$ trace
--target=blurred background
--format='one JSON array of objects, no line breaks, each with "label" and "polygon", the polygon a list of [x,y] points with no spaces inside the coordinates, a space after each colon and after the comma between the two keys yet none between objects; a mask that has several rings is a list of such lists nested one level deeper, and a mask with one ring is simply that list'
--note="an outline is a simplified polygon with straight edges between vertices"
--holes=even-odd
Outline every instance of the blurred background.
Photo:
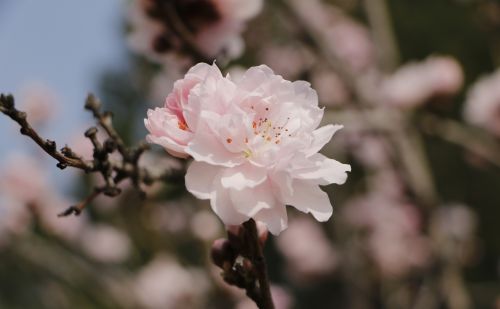
[{"label": "blurred background", "polygon": [[[19,109],[27,111],[29,120],[42,136],[53,139],[90,159],[93,145],[82,134],[94,121],[82,108],[86,94],[93,91],[114,114],[117,129],[131,146],[147,135],[143,123],[147,109],[160,106],[176,81],[197,61],[215,62],[224,71],[236,77],[250,66],[265,64],[288,80],[307,79],[318,92],[320,104],[325,107],[324,123],[341,123],[345,126],[322,152],[353,167],[346,185],[325,187],[335,205],[332,219],[322,224],[289,208],[289,227],[279,237],[271,237],[265,247],[276,308],[500,308],[500,90],[500,1],[492,0],[188,0],[87,1],[79,3],[2,0],[0,4],[0,92],[14,94]],[[123,184],[123,193],[117,198],[99,197],[78,217],[57,218],[58,213],[85,198],[99,179],[70,169],[60,171],[54,161],[18,132],[17,124],[2,115],[0,127],[0,308],[256,308],[243,292],[225,284],[208,257],[211,243],[225,234],[224,228],[207,204],[187,194],[183,183],[166,183],[148,188],[148,199],[143,200],[130,184]],[[140,164],[152,168],[178,168],[180,163],[156,148],[142,157]]]}]

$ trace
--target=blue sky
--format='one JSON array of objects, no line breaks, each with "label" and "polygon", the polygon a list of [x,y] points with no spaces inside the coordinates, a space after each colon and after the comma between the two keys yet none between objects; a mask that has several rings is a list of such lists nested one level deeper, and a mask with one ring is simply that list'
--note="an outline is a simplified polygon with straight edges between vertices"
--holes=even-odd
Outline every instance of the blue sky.
[{"label": "blue sky", "polygon": [[[126,65],[125,59],[127,51],[122,33],[121,24],[124,13],[124,0],[114,0],[59,1],[53,0],[0,0],[0,92],[7,92],[16,95],[23,86],[30,83],[42,83],[54,91],[60,99],[57,121],[43,131],[44,135],[61,142],[61,146],[89,121],[89,117],[83,110],[83,102],[88,92],[96,92],[98,87],[97,83],[99,75],[103,70]],[[26,138],[16,133],[17,127],[3,115],[0,119],[0,156],[3,157],[9,154],[13,149],[30,151],[33,147]]]}]

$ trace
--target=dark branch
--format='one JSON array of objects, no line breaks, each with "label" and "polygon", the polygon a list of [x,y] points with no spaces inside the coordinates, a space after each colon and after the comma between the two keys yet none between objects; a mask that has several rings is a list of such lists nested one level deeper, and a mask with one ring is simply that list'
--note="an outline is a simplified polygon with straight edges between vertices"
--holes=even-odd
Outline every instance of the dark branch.
[{"label": "dark branch", "polygon": [[[14,98],[10,95],[0,94],[0,112],[8,116],[21,126],[21,133],[28,136],[34,141],[47,153],[58,161],[57,166],[62,169],[69,166],[80,169],[88,173],[100,173],[106,185],[99,187],[95,187],[93,193],[86,198],[76,206],[72,206],[59,214],[60,217],[74,214],[77,215],[100,194],[112,197],[118,196],[122,191],[117,185],[125,179],[130,179],[142,197],[145,194],[141,187],[151,185],[156,182],[180,182],[183,178],[183,170],[169,171],[155,176],[145,168],[141,168],[138,163],[141,156],[150,147],[142,141],[137,147],[127,147],[113,126],[111,112],[101,112],[101,103],[94,95],[89,94],[84,107],[91,112],[99,125],[106,133],[108,137],[102,143],[97,136],[98,129],[94,127],[89,128],[84,134],[91,142],[93,146],[93,161],[86,161],[66,145],[58,152],[55,141],[43,139],[31,126],[28,122],[26,113],[15,109]],[[116,151],[121,155],[119,162],[110,161],[109,155]]]},{"label": "dark branch", "polygon": [[274,308],[263,250],[264,242],[259,237],[255,221],[251,219],[235,230],[231,228],[228,232],[228,239],[220,239],[215,241],[212,247],[212,257],[214,264],[223,269],[223,277],[227,284],[236,286],[245,290],[248,297],[253,300],[260,309],[272,309]]},{"label": "dark branch", "polygon": [[62,169],[69,166],[89,172],[94,170],[94,166],[91,162],[87,162],[75,155],[71,149],[66,146],[59,152],[54,141],[42,138],[31,126],[28,122],[26,113],[16,109],[13,96],[0,94],[0,111],[19,124],[21,128],[20,130],[21,134],[28,136],[44,150],[48,154],[57,160],[58,162],[57,166]]}]

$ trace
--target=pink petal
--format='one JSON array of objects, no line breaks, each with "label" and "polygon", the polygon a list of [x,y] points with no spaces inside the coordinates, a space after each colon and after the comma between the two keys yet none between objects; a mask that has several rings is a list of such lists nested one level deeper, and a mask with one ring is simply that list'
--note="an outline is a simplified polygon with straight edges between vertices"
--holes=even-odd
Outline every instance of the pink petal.
[{"label": "pink petal", "polygon": [[214,180],[221,171],[222,169],[221,167],[215,166],[201,162],[193,161],[190,165],[186,173],[185,180],[187,190],[191,193],[198,198],[203,199],[210,199],[215,190],[214,187]]},{"label": "pink petal", "polygon": [[263,183],[267,178],[267,171],[265,168],[261,168],[254,166],[253,167],[250,163],[246,163],[239,166],[231,168],[226,169],[221,178],[221,182],[223,187],[229,189],[242,190],[245,188],[253,188]]},{"label": "pink petal", "polygon": [[236,211],[236,210],[232,201],[229,194],[229,190],[223,188],[219,178],[214,179],[215,190],[211,197],[210,203],[213,211],[215,212],[224,223],[226,225],[239,225],[248,220],[249,217]]},{"label": "pink petal", "polygon": [[281,231],[286,230],[288,223],[288,219],[285,205],[278,204],[273,207],[274,208],[260,210],[255,216],[254,219],[258,222],[263,223],[273,235],[279,235]]},{"label": "pink petal", "polygon": [[306,152],[306,157],[314,154],[321,150],[331,139],[335,132],[339,130],[344,127],[341,125],[330,125],[332,124],[321,127],[312,132],[313,138],[312,145],[308,148]]},{"label": "pink petal", "polygon": [[288,197],[286,204],[291,205],[303,212],[312,214],[316,220],[323,222],[328,220],[332,214],[332,207],[328,195],[316,185],[302,180],[295,180],[293,186],[294,191],[292,196]]},{"label": "pink petal", "polygon": [[267,209],[271,208],[275,206],[276,202],[270,187],[268,184],[264,183],[254,188],[246,188],[242,190],[230,190],[230,198],[238,212],[242,213],[249,217],[253,217],[256,213],[263,209]]},{"label": "pink petal", "polygon": [[196,161],[200,161],[215,165],[230,167],[233,167],[238,165],[244,161],[244,156],[242,155],[236,154],[229,152],[213,134],[206,129],[205,130],[198,128],[198,132],[193,139],[188,145],[185,151],[192,156]]},{"label": "pink petal", "polygon": [[347,172],[351,170],[351,166],[347,164],[343,164],[335,160],[327,158],[323,155],[318,153],[308,158],[313,165],[293,171],[293,176],[298,178],[312,181],[317,184],[324,185],[332,184],[333,183],[337,184],[341,184],[345,183],[347,176]]}]

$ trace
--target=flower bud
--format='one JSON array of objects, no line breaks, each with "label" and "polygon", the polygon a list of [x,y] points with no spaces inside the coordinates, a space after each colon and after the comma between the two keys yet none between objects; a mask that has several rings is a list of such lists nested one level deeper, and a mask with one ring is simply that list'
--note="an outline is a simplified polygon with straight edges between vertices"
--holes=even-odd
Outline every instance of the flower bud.
[{"label": "flower bud", "polygon": [[214,264],[221,268],[224,268],[224,264],[228,262],[232,265],[236,259],[237,255],[229,240],[221,238],[214,241],[212,245],[211,252],[211,257]]}]

